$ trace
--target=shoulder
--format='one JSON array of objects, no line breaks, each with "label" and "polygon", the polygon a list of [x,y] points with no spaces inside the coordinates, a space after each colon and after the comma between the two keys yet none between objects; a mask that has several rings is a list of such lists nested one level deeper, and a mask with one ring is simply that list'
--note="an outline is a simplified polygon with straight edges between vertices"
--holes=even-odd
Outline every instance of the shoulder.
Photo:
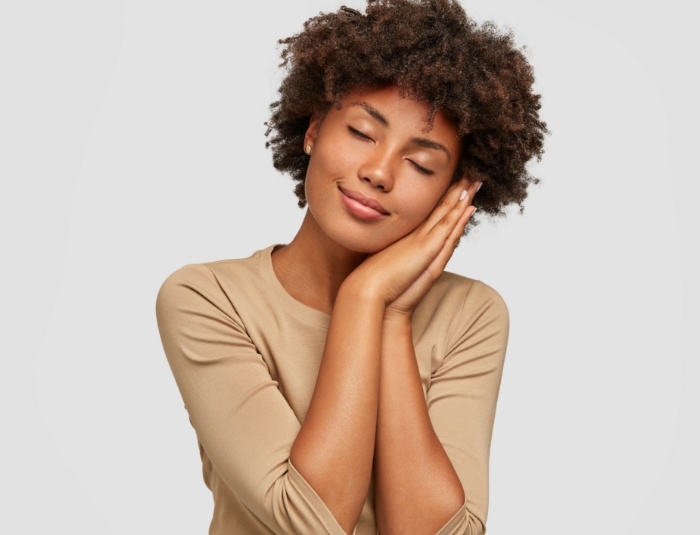
[{"label": "shoulder", "polygon": [[[506,344],[509,330],[509,314],[504,300],[496,290],[484,282],[445,271],[417,307],[414,316],[414,333],[418,339],[434,340],[442,350],[437,352],[445,357],[460,348],[470,349],[463,354],[474,356],[477,347],[481,350],[489,346],[488,352],[501,353]],[[443,361],[438,358],[436,365]]]},{"label": "shoulder", "polygon": [[219,301],[216,280],[212,272],[206,264],[189,264],[178,269],[168,276],[162,284],[158,292],[156,300],[156,315],[159,321],[173,321],[184,313],[190,313],[204,310],[208,303]]},{"label": "shoulder", "polygon": [[445,313],[453,316],[457,315],[465,318],[469,317],[473,319],[484,314],[494,317],[499,317],[507,323],[508,317],[507,305],[501,295],[494,288],[481,281],[446,271],[436,282],[427,296],[430,307],[434,313]]},{"label": "shoulder", "polygon": [[171,292],[179,287],[188,286],[195,287],[210,284],[213,277],[213,275],[206,263],[200,263],[198,264],[189,264],[179,268],[169,275],[162,284],[159,291],[159,295]]},{"label": "shoulder", "polygon": [[434,286],[445,288],[443,291],[463,291],[471,294],[473,298],[477,298],[485,300],[491,300],[503,302],[502,298],[496,290],[481,280],[469,278],[452,272],[444,272]]},{"label": "shoulder", "polygon": [[180,307],[186,304],[205,304],[214,305],[220,308],[227,308],[227,302],[230,307],[230,289],[250,285],[260,274],[260,258],[268,249],[256,252],[249,257],[240,259],[231,259],[185,265],[169,275],[162,284],[158,292],[156,302],[156,310],[159,315],[164,314],[169,309]]},{"label": "shoulder", "polygon": [[435,312],[436,321],[444,325],[441,333],[444,352],[444,359],[441,365],[446,369],[467,365],[463,372],[469,374],[489,374],[502,368],[509,335],[510,324],[508,310],[504,300],[496,290],[484,282],[446,272],[439,282],[438,290],[442,295],[442,301],[451,305]]}]

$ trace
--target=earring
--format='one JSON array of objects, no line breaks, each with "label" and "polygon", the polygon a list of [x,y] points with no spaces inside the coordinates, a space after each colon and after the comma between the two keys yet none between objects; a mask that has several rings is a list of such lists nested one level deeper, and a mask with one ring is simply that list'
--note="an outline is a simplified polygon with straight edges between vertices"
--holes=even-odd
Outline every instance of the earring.
[{"label": "earring", "polygon": [[308,155],[310,155],[312,150],[312,148],[310,144],[307,144],[304,149],[305,153]]}]

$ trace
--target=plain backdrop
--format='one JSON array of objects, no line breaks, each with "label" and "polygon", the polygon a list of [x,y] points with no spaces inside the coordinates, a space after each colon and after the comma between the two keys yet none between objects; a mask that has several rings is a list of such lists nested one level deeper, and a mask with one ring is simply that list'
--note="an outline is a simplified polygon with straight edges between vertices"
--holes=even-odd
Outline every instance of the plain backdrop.
[{"label": "plain backdrop", "polygon": [[[202,480],[196,440],[162,350],[154,316],[154,298],[165,276],[186,263],[247,256],[266,245],[290,241],[301,220],[289,177],[278,175],[264,146],[264,124],[279,81],[277,39],[298,32],[309,16],[339,7],[335,0],[253,2],[157,0],[7,1],[0,5],[0,200],[1,264],[0,487],[3,497],[0,532],[18,534],[204,534],[210,521],[211,497]],[[695,20],[680,0],[652,3],[626,1],[472,0],[464,4],[472,17],[512,28],[535,68],[543,115],[551,130],[544,159],[530,168],[543,182],[531,192],[524,214],[477,226],[456,252],[448,269],[487,282],[502,294],[510,307],[512,330],[493,438],[489,535],[698,534],[696,505],[700,498],[700,441],[698,232],[698,96]]]}]

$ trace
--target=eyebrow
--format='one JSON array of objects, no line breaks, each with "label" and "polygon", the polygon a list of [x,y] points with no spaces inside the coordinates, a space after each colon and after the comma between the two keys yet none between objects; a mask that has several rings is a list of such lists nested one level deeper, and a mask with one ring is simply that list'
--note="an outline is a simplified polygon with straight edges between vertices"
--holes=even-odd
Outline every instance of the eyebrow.
[{"label": "eyebrow", "polygon": [[363,108],[364,110],[381,124],[386,127],[389,127],[389,123],[388,119],[375,108],[365,102],[358,102],[354,104]]},{"label": "eyebrow", "polygon": [[[443,145],[435,141],[425,138],[412,138],[411,142],[416,145],[425,148],[437,150],[444,152],[447,156],[448,160],[451,159],[451,155],[448,149]],[[369,104],[363,101],[350,104],[359,106],[363,109],[378,122],[385,127],[389,127],[390,125],[388,119],[378,110]]]}]

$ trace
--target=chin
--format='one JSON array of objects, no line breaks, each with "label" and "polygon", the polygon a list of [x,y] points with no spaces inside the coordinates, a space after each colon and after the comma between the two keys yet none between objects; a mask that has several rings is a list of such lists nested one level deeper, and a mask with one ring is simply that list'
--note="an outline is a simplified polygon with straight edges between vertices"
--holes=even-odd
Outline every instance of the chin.
[{"label": "chin", "polygon": [[374,254],[384,249],[399,239],[401,236],[394,238],[382,237],[378,236],[374,232],[374,236],[348,235],[348,233],[329,233],[328,236],[333,242],[346,249],[353,252],[365,254]]},{"label": "chin", "polygon": [[361,223],[350,218],[341,219],[337,216],[329,217],[322,212],[318,218],[312,209],[311,202],[309,202],[309,211],[318,230],[323,235],[331,242],[349,251],[364,254],[374,254],[384,249],[410,232],[412,228],[404,229],[405,225],[399,226],[392,225],[388,222],[380,222],[376,224]]}]

